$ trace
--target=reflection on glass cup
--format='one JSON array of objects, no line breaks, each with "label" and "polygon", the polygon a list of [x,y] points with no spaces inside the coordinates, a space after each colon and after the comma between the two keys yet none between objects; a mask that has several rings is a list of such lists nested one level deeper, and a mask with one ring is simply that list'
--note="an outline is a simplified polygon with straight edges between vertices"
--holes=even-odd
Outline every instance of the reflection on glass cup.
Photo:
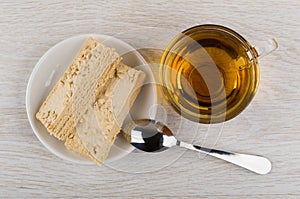
[{"label": "reflection on glass cup", "polygon": [[160,73],[164,94],[168,100],[179,114],[193,121],[204,123],[214,123],[223,122],[233,118],[243,111],[250,102],[255,94],[258,86],[259,78],[259,73],[258,58],[270,53],[278,47],[277,42],[273,39],[265,42],[262,47],[255,47],[248,42],[240,35],[231,29],[217,25],[200,25],[188,29],[176,36],[169,44],[165,50],[161,59]]}]

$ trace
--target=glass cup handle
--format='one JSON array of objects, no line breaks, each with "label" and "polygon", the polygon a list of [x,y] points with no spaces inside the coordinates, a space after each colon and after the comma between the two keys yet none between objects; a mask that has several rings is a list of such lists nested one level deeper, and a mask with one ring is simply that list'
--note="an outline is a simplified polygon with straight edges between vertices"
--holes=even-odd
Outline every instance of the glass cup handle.
[{"label": "glass cup handle", "polygon": [[276,39],[272,38],[264,41],[258,41],[254,43],[257,44],[252,47],[255,49],[257,53],[257,57],[259,57],[260,58],[265,56],[269,54],[278,48],[278,41],[277,43]]}]

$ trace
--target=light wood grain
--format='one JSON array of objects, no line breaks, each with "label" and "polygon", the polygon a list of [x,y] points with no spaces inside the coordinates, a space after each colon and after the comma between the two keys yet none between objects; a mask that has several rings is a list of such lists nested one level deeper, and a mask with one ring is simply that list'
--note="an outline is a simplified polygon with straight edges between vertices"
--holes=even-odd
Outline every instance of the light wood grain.
[{"label": "light wood grain", "polygon": [[[112,197],[155,198],[159,197],[230,198],[300,198],[300,88],[300,69],[299,65],[300,45],[299,37],[300,29],[300,4],[299,0],[279,1],[236,1],[215,0],[217,1],[182,0],[170,1],[133,1],[127,0],[97,1],[93,0],[69,1],[15,1],[1,0],[0,5],[0,114],[0,198],[61,197],[65,198],[78,197]],[[118,34],[135,47],[140,48],[147,42],[148,47],[157,43],[150,38],[158,38],[153,29],[145,35],[129,35],[124,33],[139,29],[142,33],[145,28],[154,27],[179,31],[196,24],[215,23],[231,27],[254,41],[269,36],[277,38],[280,47],[277,51],[261,60],[261,80],[258,92],[251,104],[243,113],[236,118],[223,124],[222,132],[216,141],[214,133],[218,134],[219,127],[204,139],[203,136],[208,127],[200,124],[194,143],[214,144],[216,148],[262,155],[270,158],[273,164],[272,172],[268,175],[260,176],[213,158],[199,156],[192,152],[188,152],[168,167],[155,172],[138,174],[119,172],[107,167],[79,165],[62,160],[45,149],[35,136],[27,120],[25,105],[26,86],[31,72],[38,59],[54,44],[73,35],[88,33],[96,33],[112,35]],[[175,116],[171,115],[168,119],[171,128],[176,129],[177,122]],[[174,149],[172,153],[178,153],[182,149]],[[185,138],[184,134],[180,134],[181,138]]]}]

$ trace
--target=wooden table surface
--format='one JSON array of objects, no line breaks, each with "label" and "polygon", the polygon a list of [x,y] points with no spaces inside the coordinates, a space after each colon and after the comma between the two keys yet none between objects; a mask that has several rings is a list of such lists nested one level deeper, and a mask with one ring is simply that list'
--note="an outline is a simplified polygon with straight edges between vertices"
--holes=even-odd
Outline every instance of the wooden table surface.
[{"label": "wooden table surface", "polygon": [[[196,198],[300,198],[300,88],[300,69],[299,65],[300,45],[300,4],[298,0],[281,1],[277,0],[263,1],[229,1],[221,0],[211,1],[189,0],[154,1],[150,0],[140,1],[120,0],[102,1],[88,0],[66,1],[19,1],[1,0],[0,5],[0,96],[0,198],[10,198],[99,197],[108,198],[113,197],[128,198],[188,197]],[[252,38],[254,43],[268,37],[275,37],[279,44],[279,49],[260,60],[261,72],[261,82],[256,96],[248,108],[236,118],[221,125],[212,126],[204,141],[202,135],[210,128],[202,124],[193,124],[199,127],[193,142],[228,150],[261,155],[269,158],[274,165],[270,174],[258,175],[212,157],[203,157],[193,152],[187,151],[173,163],[156,171],[136,173],[116,170],[107,166],[99,167],[95,165],[80,165],[63,160],[50,153],[38,140],[31,128],[27,119],[25,104],[26,87],[30,74],[40,57],[54,44],[71,36],[88,33],[95,33],[111,35],[117,35],[137,48],[156,46],[155,39],[158,43],[166,40],[159,40],[159,31],[168,30],[179,32],[192,25],[210,23],[225,25],[232,28],[248,38]],[[177,129],[176,124],[181,118],[168,114],[170,128]],[[158,60],[150,51],[140,50],[147,60]],[[173,149],[167,153],[173,154],[180,153],[181,149]],[[181,139],[185,139],[184,134],[180,134]],[[124,166],[130,162],[123,161]],[[153,158],[153,162],[161,160]]]}]

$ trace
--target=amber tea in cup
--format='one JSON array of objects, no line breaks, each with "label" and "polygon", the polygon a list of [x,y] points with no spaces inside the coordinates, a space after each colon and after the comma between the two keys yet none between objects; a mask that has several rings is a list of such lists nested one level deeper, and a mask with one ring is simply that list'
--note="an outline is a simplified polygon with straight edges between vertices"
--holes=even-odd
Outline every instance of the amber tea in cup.
[{"label": "amber tea in cup", "polygon": [[193,121],[204,123],[216,123],[228,120],[238,115],[251,101],[257,89],[259,80],[259,68],[257,58],[277,48],[276,40],[272,40],[268,47],[257,49],[250,44],[240,35],[231,29],[217,25],[199,25],[186,30],[174,38],[164,51],[161,61],[160,74],[163,86],[164,93],[168,100],[181,115]]}]

